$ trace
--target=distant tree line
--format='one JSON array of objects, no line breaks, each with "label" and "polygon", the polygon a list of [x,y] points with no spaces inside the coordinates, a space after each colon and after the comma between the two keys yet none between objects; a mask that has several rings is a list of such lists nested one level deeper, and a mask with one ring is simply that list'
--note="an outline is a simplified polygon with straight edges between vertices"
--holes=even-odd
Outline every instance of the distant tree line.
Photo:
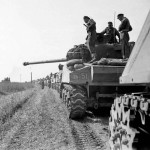
[{"label": "distant tree line", "polygon": [[5,79],[1,81],[3,82],[11,82],[10,79],[10,77],[5,77],[7,78],[3,78]]}]

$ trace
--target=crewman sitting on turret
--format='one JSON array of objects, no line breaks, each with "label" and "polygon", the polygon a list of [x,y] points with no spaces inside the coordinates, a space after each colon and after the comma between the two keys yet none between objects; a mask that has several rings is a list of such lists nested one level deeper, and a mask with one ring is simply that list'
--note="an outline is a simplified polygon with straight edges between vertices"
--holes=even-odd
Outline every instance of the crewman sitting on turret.
[{"label": "crewman sitting on turret", "polygon": [[[120,35],[117,29],[113,27],[113,23],[112,22],[108,22],[108,27],[107,27],[99,34],[104,34],[102,35],[106,34],[106,39],[107,37],[106,43],[111,43],[109,44],[114,43],[119,43],[120,41]],[[116,36],[118,37],[119,41],[117,41]]]}]

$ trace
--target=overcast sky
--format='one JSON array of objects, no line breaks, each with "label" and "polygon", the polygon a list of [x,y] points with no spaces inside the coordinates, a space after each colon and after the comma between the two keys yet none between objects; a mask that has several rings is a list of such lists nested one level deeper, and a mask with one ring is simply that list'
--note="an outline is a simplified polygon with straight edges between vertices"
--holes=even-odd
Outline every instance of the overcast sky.
[{"label": "overcast sky", "polygon": [[[67,51],[75,45],[81,44],[85,43],[86,31],[85,27],[83,25],[83,16],[87,15],[95,20],[97,24],[97,32],[101,32],[107,25],[107,22],[110,21],[114,22],[114,15],[116,19],[117,13],[123,13],[129,19],[132,26],[133,30],[130,34],[131,41],[136,41],[147,15],[150,8],[150,0],[0,0],[0,81],[6,77],[10,77],[12,81],[30,81],[30,72],[34,73],[33,74],[33,79],[36,79],[44,77],[52,72],[58,72],[58,64],[48,64],[27,66],[25,67],[21,64],[25,61],[35,61],[62,58],[66,56]],[[117,29],[120,23],[119,20],[115,19],[115,26]]]}]

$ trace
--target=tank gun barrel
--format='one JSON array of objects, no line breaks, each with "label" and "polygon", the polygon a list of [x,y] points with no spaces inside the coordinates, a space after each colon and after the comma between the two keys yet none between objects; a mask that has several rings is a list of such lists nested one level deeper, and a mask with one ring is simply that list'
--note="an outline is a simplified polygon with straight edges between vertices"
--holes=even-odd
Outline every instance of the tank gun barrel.
[{"label": "tank gun barrel", "polygon": [[25,66],[29,65],[38,64],[51,63],[62,62],[66,62],[68,60],[65,58],[61,58],[63,59],[56,59],[43,61],[29,62],[24,62],[23,65]]}]

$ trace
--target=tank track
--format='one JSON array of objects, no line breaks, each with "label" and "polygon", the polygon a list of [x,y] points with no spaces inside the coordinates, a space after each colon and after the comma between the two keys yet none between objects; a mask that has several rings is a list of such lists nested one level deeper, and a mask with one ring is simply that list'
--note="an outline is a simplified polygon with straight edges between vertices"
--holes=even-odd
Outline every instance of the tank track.
[{"label": "tank track", "polygon": [[139,150],[146,148],[150,149],[148,142],[147,144],[147,139],[149,139],[150,135],[150,99],[146,98],[145,99],[142,95],[138,96],[131,94],[133,95],[126,95],[119,97],[117,97],[114,101],[114,103],[111,108],[109,121],[109,125],[110,137],[109,142],[111,149],[116,150],[132,150],[134,147],[136,150],[141,149]]},{"label": "tank track", "polygon": [[86,109],[86,91],[80,86],[76,86],[65,84],[64,83],[63,88],[61,92],[62,96],[61,94],[60,98],[61,96],[68,110],[69,114],[69,118],[73,119],[77,119],[81,118],[85,115]]}]

